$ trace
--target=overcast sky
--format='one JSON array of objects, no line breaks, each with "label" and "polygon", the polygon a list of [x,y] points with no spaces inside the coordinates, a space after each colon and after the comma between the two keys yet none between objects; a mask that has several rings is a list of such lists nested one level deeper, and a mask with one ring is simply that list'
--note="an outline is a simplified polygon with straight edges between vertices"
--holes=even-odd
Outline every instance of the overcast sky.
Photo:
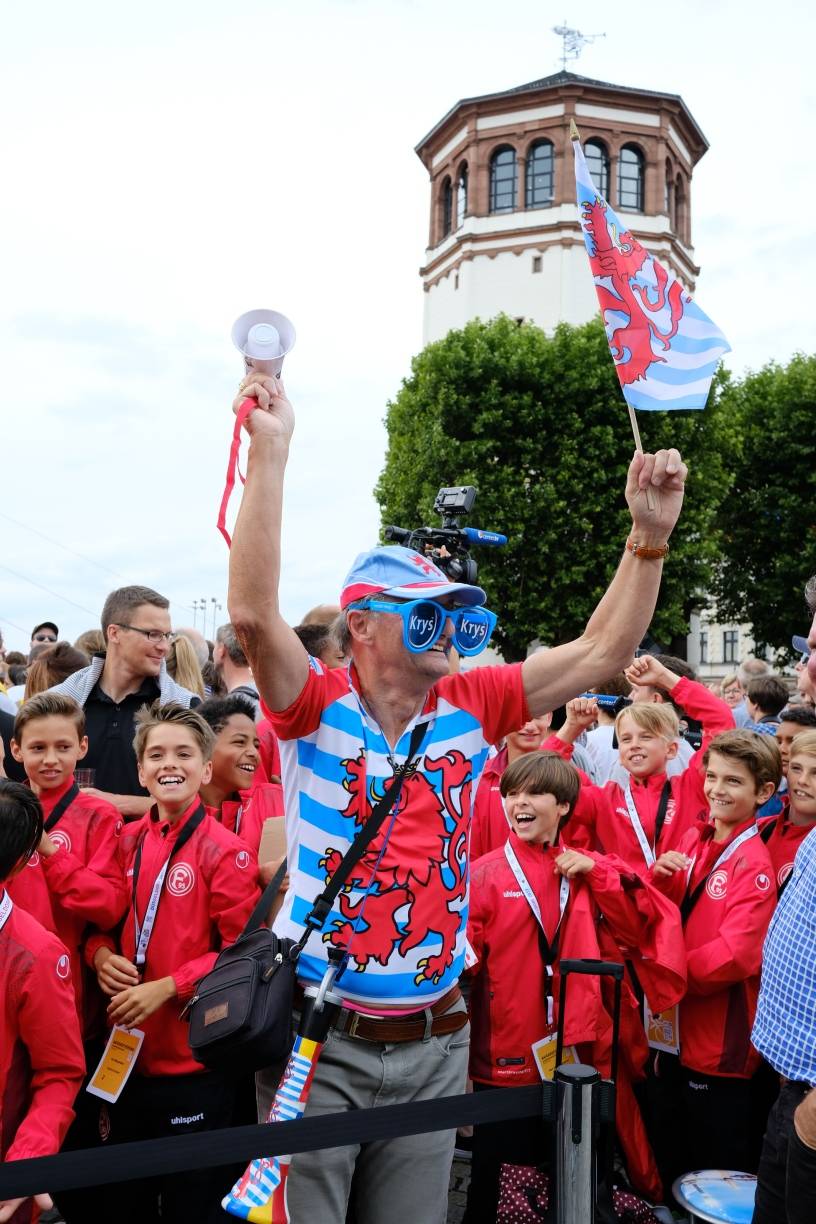
[{"label": "overcast sky", "polygon": [[69,639],[96,623],[106,592],[126,582],[145,582],[172,597],[174,624],[191,623],[193,601],[214,598],[225,607],[227,551],[215,527],[231,428],[229,405],[243,366],[228,337],[235,316],[258,305],[279,309],[294,319],[299,340],[283,371],[299,419],[287,485],[282,605],[293,622],[315,602],[334,599],[353,554],[377,541],[378,513],[371,493],[385,457],[384,411],[421,346],[422,291],[418,273],[427,234],[428,179],[412,148],[458,98],[512,87],[558,70],[560,42],[550,29],[564,20],[588,33],[606,32],[570,68],[586,76],[682,94],[712,146],[693,176],[693,238],[701,270],[696,297],[733,343],[730,365],[738,371],[815,348],[811,301],[816,271],[813,192],[815,18],[808,3],[781,0],[770,10],[756,3],[687,0],[677,5],[468,0],[145,0],[130,6],[103,0],[43,0],[5,7],[0,55],[4,189],[0,351],[3,475],[0,508],[0,623],[8,648],[24,647],[35,621],[54,618]]}]

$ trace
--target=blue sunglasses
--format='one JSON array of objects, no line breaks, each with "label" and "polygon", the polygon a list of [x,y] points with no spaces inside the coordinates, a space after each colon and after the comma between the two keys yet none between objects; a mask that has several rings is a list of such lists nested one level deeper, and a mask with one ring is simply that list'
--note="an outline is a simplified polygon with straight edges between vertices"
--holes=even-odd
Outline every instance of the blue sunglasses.
[{"label": "blue sunglasses", "polygon": [[461,607],[450,610],[432,599],[416,600],[401,604],[372,599],[349,604],[349,610],[367,610],[397,614],[402,617],[404,645],[412,653],[422,653],[436,644],[443,632],[446,621],[450,619],[454,624],[453,644],[460,655],[468,657],[481,653],[487,646],[497,621],[497,615],[483,607]]}]

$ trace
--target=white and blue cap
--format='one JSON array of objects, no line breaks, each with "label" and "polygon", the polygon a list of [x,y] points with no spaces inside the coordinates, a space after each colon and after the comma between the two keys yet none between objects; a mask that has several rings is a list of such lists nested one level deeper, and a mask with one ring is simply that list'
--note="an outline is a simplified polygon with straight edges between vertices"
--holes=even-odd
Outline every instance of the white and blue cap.
[{"label": "white and blue cap", "polygon": [[452,582],[434,562],[413,550],[400,545],[378,547],[358,555],[344,581],[339,604],[344,609],[354,602],[370,596],[385,595],[408,600],[435,599],[454,594],[459,604],[473,607],[485,604],[486,595],[483,589],[475,585]]}]

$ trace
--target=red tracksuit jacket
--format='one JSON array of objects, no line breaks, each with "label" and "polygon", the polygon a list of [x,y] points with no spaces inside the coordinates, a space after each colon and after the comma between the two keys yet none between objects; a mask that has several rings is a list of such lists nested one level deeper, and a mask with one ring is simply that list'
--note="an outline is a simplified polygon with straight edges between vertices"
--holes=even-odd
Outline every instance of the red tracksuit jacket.
[{"label": "red tracksuit jacket", "polygon": [[[701,747],[692,757],[687,770],[669,779],[671,791],[665,818],[655,856],[669,849],[676,849],[683,835],[708,808],[703,789],[702,756],[715,734],[735,727],[731,708],[703,685],[682,677],[673,691],[675,699],[691,717],[703,723],[703,739]],[[582,773],[582,787],[570,824],[569,839],[571,845],[585,845],[606,854],[614,853],[635,870],[646,872],[647,865],[628,813],[624,791],[616,782],[608,782],[602,787],[596,786]],[[632,795],[646,838],[653,845],[659,803],[666,777],[665,773],[653,775],[642,782],[632,779]],[[552,734],[542,745],[544,749],[558,752],[564,759],[571,759],[572,748]]]},{"label": "red tracksuit jacket", "polygon": [[[9,894],[47,929],[54,931],[67,948],[71,957],[74,990],[79,1011],[82,1016],[82,970],[81,947],[88,925],[110,930],[121,918],[127,905],[127,894],[117,857],[118,839],[123,823],[117,809],[109,803],[80,791],[50,831],[48,836],[59,848],[51,857],[36,853],[25,869],[10,883]],[[62,787],[39,795],[46,823],[58,803],[74,783],[73,777]]]},{"label": "red tracksuit jacket", "polygon": [[[189,1049],[187,1022],[179,1017],[184,1001],[192,995],[196,983],[212,968],[219,950],[239,937],[259,896],[256,864],[246,845],[208,814],[171,863],[161,894],[143,971],[143,981],[174,977],[179,997],[168,1002],[143,1023],[145,1038],[136,1069],[138,1074],[159,1076],[184,1074],[203,1070]],[[139,922],[143,922],[153,885],[183,827],[199,806],[197,799],[174,825],[159,819],[155,806],[143,819],[125,826],[120,839],[120,864],[131,897],[136,847],[144,837],[136,900]],[[129,903],[120,941],[121,955],[134,962],[136,952],[133,905]],[[88,957],[103,943],[117,951],[111,937],[88,941]]]},{"label": "red tracksuit jacket", "polygon": [[505,812],[499,786],[501,777],[508,764],[508,753],[506,746],[486,762],[475,796],[470,837],[470,861],[474,862],[489,852],[502,846],[507,839],[510,828]]},{"label": "red tracksuit jacket", "polygon": [[766,845],[772,861],[778,894],[793,869],[793,861],[802,841],[816,825],[812,822],[805,825],[794,825],[788,817],[789,803],[789,796],[785,795],[782,799],[784,806],[783,811],[779,814],[764,818],[758,822],[762,838]]},{"label": "red tracksuit jacket", "polygon": [[746,840],[724,864],[712,872],[719,856],[752,822],[739,826],[726,842],[713,842],[714,826],[702,820],[681,839],[678,849],[695,860],[689,880],[688,872],[677,872],[667,880],[655,879],[655,884],[679,905],[703,882],[707,881],[684,924],[688,985],[679,1013],[680,1058],[683,1065],[692,1070],[714,1076],[750,1078],[760,1061],[750,1042],[758,994],[763,942],[777,899],[770,853],[758,834]]},{"label": "red tracksuit jacket", "polygon": [[56,1154],[74,1115],[73,1103],[83,1079],[85,1066],[68,954],[56,937],[15,904],[0,932],[0,1134],[0,1150],[4,1161]]},{"label": "red tracksuit jacket", "polygon": [[282,786],[277,783],[262,783],[254,784],[250,790],[242,791],[222,803],[220,818],[220,823],[241,839],[252,850],[256,863],[265,821],[270,818],[282,818],[284,814]]},{"label": "red tracksuit jacket", "polygon": [[[521,891],[502,847],[482,858],[472,868],[468,939],[479,961],[472,971],[470,1076],[475,1080],[500,1086],[540,1082],[531,1049],[532,1043],[554,1031],[547,1019],[545,966],[539,949],[537,921]],[[655,1011],[677,1003],[686,985],[679,913],[621,861],[593,854],[596,864],[592,873],[572,881],[553,970],[554,1027],[557,1023],[561,958],[632,959],[653,964],[644,984]],[[645,1192],[659,1193],[659,1182],[631,1087],[631,1076],[637,1076],[648,1053],[636,1001],[624,981],[618,1126],[631,1174]],[[565,1045],[586,1045],[585,1060],[610,1074],[612,1025],[610,1001],[598,978],[576,974],[570,981],[563,1027]],[[564,847],[548,849],[528,844],[511,832],[508,840],[539,903],[548,939],[551,943],[558,923],[560,876],[553,874],[554,860]],[[599,941],[599,912],[605,916]]]}]

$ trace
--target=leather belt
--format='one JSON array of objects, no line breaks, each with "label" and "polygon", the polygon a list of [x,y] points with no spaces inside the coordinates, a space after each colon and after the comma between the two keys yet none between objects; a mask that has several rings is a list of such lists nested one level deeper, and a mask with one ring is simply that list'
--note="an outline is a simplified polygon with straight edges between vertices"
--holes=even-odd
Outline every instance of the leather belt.
[{"label": "leather belt", "polygon": [[[348,1008],[342,1009],[334,1030],[349,1037],[372,1042],[389,1043],[399,1043],[424,1040],[458,1031],[468,1023],[467,1009],[448,1011],[463,997],[457,984],[430,1007],[403,1015],[387,1016],[373,1016]],[[295,993],[295,1007],[302,1003],[302,986],[298,982]]]}]

